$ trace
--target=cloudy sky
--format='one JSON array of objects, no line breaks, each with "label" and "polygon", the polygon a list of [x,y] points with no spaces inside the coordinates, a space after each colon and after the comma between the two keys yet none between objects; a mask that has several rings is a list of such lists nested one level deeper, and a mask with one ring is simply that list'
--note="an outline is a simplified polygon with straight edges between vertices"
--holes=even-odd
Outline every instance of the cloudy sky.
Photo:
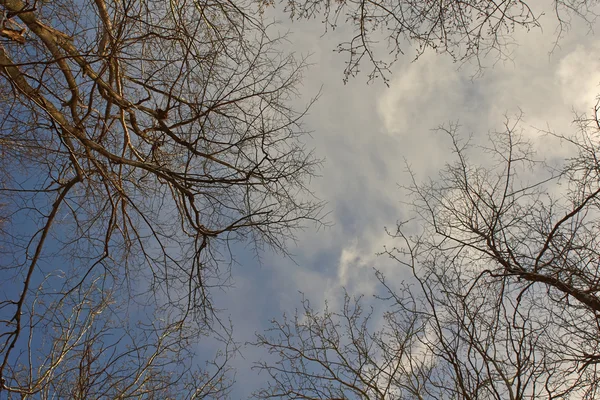
[{"label": "cloudy sky", "polygon": [[[344,35],[341,31],[319,36],[324,30],[318,21],[289,23],[284,17],[273,14],[268,17],[280,19],[280,31],[290,30],[289,47],[298,54],[310,56],[312,67],[306,74],[299,103],[307,102],[321,90],[321,96],[305,120],[307,128],[313,132],[308,142],[325,161],[320,178],[312,181],[311,188],[319,198],[327,202],[329,228],[317,230],[311,225],[298,234],[298,243],[291,245],[294,261],[276,254],[265,253],[260,263],[244,248],[237,249],[238,264],[233,269],[234,287],[216,295],[215,302],[234,323],[234,337],[240,343],[252,340],[255,332],[264,331],[269,320],[294,311],[299,306],[302,292],[317,309],[327,300],[333,308],[341,298],[343,286],[352,294],[370,296],[378,289],[372,268],[382,269],[389,279],[401,280],[405,271],[376,254],[390,241],[383,229],[411,215],[403,202],[407,198],[399,186],[407,182],[406,163],[410,165],[419,179],[433,177],[451,156],[448,138],[432,130],[440,125],[459,121],[463,135],[473,134],[476,141],[494,130],[501,130],[505,117],[523,113],[522,129],[546,159],[564,156],[566,150],[542,135],[538,129],[548,129],[565,133],[573,130],[574,112],[590,113],[600,89],[600,43],[588,27],[575,21],[570,30],[555,49],[555,19],[542,17],[543,30],[516,32],[511,60],[494,64],[491,59],[482,76],[472,79],[476,71],[472,66],[455,64],[446,56],[426,54],[414,63],[410,52],[393,67],[389,88],[379,81],[367,86],[365,74],[344,83],[342,74],[345,58],[331,51]],[[245,398],[267,378],[250,370],[251,363],[267,356],[258,349],[245,347],[232,363],[237,369],[237,382],[232,398]]]}]

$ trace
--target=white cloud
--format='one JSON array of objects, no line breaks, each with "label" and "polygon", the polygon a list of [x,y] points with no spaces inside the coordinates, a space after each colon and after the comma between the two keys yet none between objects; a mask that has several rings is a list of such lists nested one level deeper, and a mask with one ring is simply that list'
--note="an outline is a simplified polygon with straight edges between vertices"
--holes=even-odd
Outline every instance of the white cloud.
[{"label": "white cloud", "polygon": [[[310,144],[316,147],[317,154],[326,159],[321,179],[313,181],[311,187],[327,203],[333,227],[316,232],[310,228],[299,235],[298,246],[293,250],[297,264],[276,255],[265,255],[263,267],[256,267],[252,261],[233,271],[239,287],[229,292],[221,305],[226,306],[240,328],[249,335],[264,328],[268,317],[277,317],[284,311],[293,312],[299,305],[301,291],[317,310],[327,298],[332,310],[341,299],[342,288],[346,287],[351,295],[363,295],[367,298],[379,289],[372,268],[382,269],[392,286],[406,276],[406,271],[387,257],[376,257],[385,244],[394,244],[383,230],[410,213],[401,202],[406,200],[396,184],[407,182],[404,159],[412,166],[420,179],[434,175],[450,157],[448,138],[431,130],[450,121],[460,121],[464,135],[473,133],[476,140],[484,138],[490,130],[501,129],[505,113],[514,114],[521,110],[525,113],[523,127],[545,157],[561,155],[566,151],[542,136],[533,127],[544,128],[548,125],[559,133],[573,130],[571,108],[589,111],[600,88],[600,45],[583,31],[574,30],[550,56],[554,36],[551,28],[547,32],[518,32],[512,61],[495,65],[480,78],[471,80],[474,71],[467,66],[460,69],[446,57],[428,53],[416,62],[401,61],[395,66],[389,90],[379,83],[368,87],[362,75],[345,86],[342,82],[343,56],[331,52],[337,39],[333,36],[318,37],[323,27],[317,23],[305,24],[295,23],[288,26],[299,34],[289,36],[296,52],[304,54],[313,52],[313,68],[307,72],[303,95],[306,101],[323,85],[323,94],[306,119],[307,128],[314,131]],[[486,162],[482,154],[477,161]]]},{"label": "white cloud", "polygon": [[560,60],[556,73],[557,80],[560,85],[560,93],[563,103],[566,107],[573,106],[578,112],[588,112],[593,105],[599,91],[600,77],[600,45],[596,44],[585,45],[578,45],[575,49]]}]

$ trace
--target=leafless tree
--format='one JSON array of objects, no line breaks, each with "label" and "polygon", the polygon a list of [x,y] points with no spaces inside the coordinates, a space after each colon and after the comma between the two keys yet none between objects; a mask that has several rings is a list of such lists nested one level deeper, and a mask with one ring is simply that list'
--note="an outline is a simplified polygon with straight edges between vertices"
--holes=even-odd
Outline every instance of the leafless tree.
[{"label": "leafless tree", "polygon": [[[259,251],[264,245],[285,252],[286,241],[307,221],[318,221],[321,207],[304,186],[319,164],[303,144],[300,120],[306,110],[292,107],[305,63],[279,51],[280,37],[267,35],[267,28],[249,5],[239,1],[137,0],[42,1],[0,0],[0,148],[2,223],[1,229],[0,368],[0,395],[87,398],[169,398],[169,393],[192,387],[189,397],[218,393],[227,388],[219,363],[214,376],[200,376],[195,365],[181,364],[185,354],[214,326],[210,289],[227,283],[232,242],[251,242]],[[156,322],[145,327],[135,325],[139,315],[151,316]]]},{"label": "leafless tree", "polygon": [[[465,1],[445,0],[380,0],[376,1],[360,0],[287,0],[281,2],[292,19],[322,19],[326,31],[341,28],[348,38],[337,46],[337,51],[346,55],[346,66],[344,72],[344,81],[360,72],[361,63],[370,64],[369,81],[380,77],[387,81],[391,65],[413,44],[417,59],[427,49],[448,54],[459,63],[474,59],[481,69],[484,65],[481,61],[488,56],[496,60],[510,58],[511,48],[515,43],[512,35],[517,27],[527,30],[541,28],[540,18],[545,11],[554,10],[556,26],[547,26],[548,31],[557,28],[557,41],[570,26],[572,17],[576,17],[579,23],[592,24],[598,13],[596,1],[551,0],[546,3],[515,0],[469,0]],[[274,6],[279,1],[271,0],[257,0],[262,7]]]},{"label": "leafless tree", "polygon": [[[597,107],[592,119],[578,118],[579,132],[568,137],[547,132],[548,136],[570,145],[574,155],[560,164],[541,163],[518,127],[519,119],[506,121],[505,131],[491,133],[489,144],[480,147],[460,139],[455,124],[441,129],[450,136],[457,161],[443,168],[438,179],[419,185],[415,178],[409,188],[416,218],[399,224],[397,230],[391,233],[400,244],[383,252],[404,267],[397,273],[411,272],[403,285],[395,288],[378,272],[385,293],[379,297],[390,307],[381,320],[361,311],[361,299],[353,301],[347,296],[342,311],[316,311],[305,301],[303,311],[292,320],[274,321],[271,331],[258,336],[258,343],[275,355],[275,361],[258,364],[259,369],[269,372],[271,385],[258,393],[258,398],[345,399],[487,399],[598,398],[600,386],[599,263],[600,179],[598,157],[600,126]],[[481,162],[481,152],[487,152],[488,165]]]},{"label": "leafless tree", "polygon": [[23,314],[21,336],[25,337],[27,345],[17,345],[18,355],[12,355],[4,368],[3,399],[125,399],[129,398],[176,399],[226,398],[233,383],[230,368],[226,365],[233,352],[227,342],[207,365],[201,365],[197,358],[203,356],[195,348],[201,338],[206,340],[208,328],[201,329],[178,318],[167,319],[162,315],[146,315],[138,311],[135,317],[128,318],[124,305],[99,285],[109,286],[98,278],[83,290],[78,290],[78,296],[53,296],[42,292],[48,285],[44,283],[29,295],[35,299]]}]

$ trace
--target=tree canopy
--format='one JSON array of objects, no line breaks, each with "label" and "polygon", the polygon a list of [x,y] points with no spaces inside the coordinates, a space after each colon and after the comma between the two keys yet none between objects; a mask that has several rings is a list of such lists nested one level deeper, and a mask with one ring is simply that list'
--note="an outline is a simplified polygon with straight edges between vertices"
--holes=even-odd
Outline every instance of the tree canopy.
[{"label": "tree canopy", "polygon": [[[29,2],[2,0],[4,34],[0,45],[1,93],[0,121],[3,183],[0,194],[3,207],[2,268],[6,290],[0,303],[3,323],[0,347],[2,390],[12,395],[67,393],[74,398],[102,397],[95,390],[115,391],[112,397],[140,395],[151,391],[147,379],[166,380],[156,388],[191,385],[205,396],[204,379],[177,377],[189,368],[179,364],[190,338],[204,336],[214,324],[210,288],[226,284],[230,242],[251,242],[259,249],[266,246],[285,252],[286,241],[307,221],[319,221],[321,207],[304,185],[320,165],[301,141],[303,110],[290,107],[305,64],[279,48],[280,37],[269,37],[259,16],[246,5],[232,2],[94,1]],[[116,320],[146,313],[143,327],[133,328]],[[76,364],[82,377],[76,382],[71,375]],[[136,372],[117,373],[132,366]],[[121,340],[108,341],[113,334]]]},{"label": "tree canopy", "polygon": [[[350,34],[336,49],[347,56],[343,74],[347,81],[368,64],[368,78],[387,80],[393,63],[411,47],[417,57],[429,49],[450,54],[457,63],[509,57],[515,30],[541,27],[539,6],[519,1],[441,1],[291,0],[287,2],[216,0],[74,0],[42,1],[0,0],[0,288],[0,398],[227,398],[234,382],[228,362],[238,349],[212,298],[214,290],[228,286],[236,242],[259,253],[265,248],[285,254],[298,229],[326,224],[323,205],[307,186],[322,164],[305,142],[304,119],[313,101],[297,106],[307,60],[286,50],[286,39],[264,19],[267,6],[280,7],[294,20],[322,18],[326,31],[343,25]],[[414,287],[393,288],[379,275],[391,306],[383,330],[373,330],[358,301],[347,297],[342,311],[317,314],[306,302],[299,318],[274,324],[274,336],[259,334],[257,343],[282,357],[277,364],[258,364],[273,379],[270,386],[256,395],[266,398],[387,398],[392,395],[420,398],[513,398],[578,395],[593,399],[597,391],[598,337],[596,315],[600,310],[597,243],[598,167],[596,151],[599,126],[597,114],[580,122],[578,134],[558,138],[577,148],[578,156],[543,171],[544,178],[532,184],[521,178],[523,172],[541,166],[514,124],[493,136],[486,150],[497,163],[487,168],[469,164],[468,149],[453,127],[447,128],[457,160],[443,171],[438,181],[409,187],[421,233],[407,232],[403,223],[393,235],[403,244],[384,252],[412,272]],[[573,17],[591,24],[595,17],[592,1],[552,1],[559,39]],[[196,345],[211,338],[219,347],[208,361],[198,357]],[[562,197],[554,197],[553,184],[568,188]]]}]

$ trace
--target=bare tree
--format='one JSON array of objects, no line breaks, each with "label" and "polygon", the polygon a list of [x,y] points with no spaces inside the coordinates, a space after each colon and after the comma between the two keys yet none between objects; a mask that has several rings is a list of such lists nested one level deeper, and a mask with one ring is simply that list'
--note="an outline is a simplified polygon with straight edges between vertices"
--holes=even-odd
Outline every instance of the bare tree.
[{"label": "bare tree", "polygon": [[[429,49],[448,54],[458,63],[474,59],[479,67],[483,67],[482,60],[487,57],[497,60],[510,58],[511,46],[515,44],[512,35],[517,27],[526,30],[541,28],[540,18],[546,9],[554,10],[557,26],[545,27],[551,30],[557,27],[557,41],[569,26],[573,17],[577,17],[578,21],[590,24],[595,20],[598,11],[596,2],[588,1],[553,0],[546,3],[512,0],[470,0],[466,1],[444,0],[380,0],[376,1],[358,0],[290,0],[281,2],[292,19],[322,19],[326,31],[341,28],[348,32],[345,41],[339,44],[336,51],[346,54],[345,81],[359,73],[362,62],[370,65],[369,81],[378,78],[388,79],[390,66],[406,51],[409,46],[414,45],[417,58]],[[275,6],[276,0],[257,0],[261,7]]]},{"label": "bare tree", "polygon": [[452,281],[447,290],[431,276],[422,277],[423,293],[420,287],[387,288],[386,304],[389,308],[381,319],[373,314],[373,309],[365,313],[362,307],[363,299],[352,299],[346,294],[343,309],[334,312],[327,308],[321,314],[305,301],[303,311],[292,320],[274,321],[271,330],[258,336],[257,344],[268,348],[276,360],[259,363],[256,368],[269,374],[269,386],[256,393],[257,398],[310,399],[505,399],[548,398],[548,394],[555,395],[569,393],[573,385],[562,387],[558,381],[566,375],[554,365],[544,365],[545,352],[539,348],[540,334],[549,326],[534,322],[520,310],[522,300],[516,301],[514,296],[500,300],[496,288],[477,287],[465,300],[466,289],[455,290],[466,279],[444,278]]},{"label": "bare tree", "polygon": [[224,343],[223,349],[212,355],[214,359],[203,366],[197,359],[203,356],[195,348],[201,339],[207,340],[209,328],[199,328],[177,318],[167,319],[161,314],[147,315],[138,311],[134,317],[126,318],[128,310],[118,302],[119,297],[106,292],[107,282],[98,279],[83,290],[78,290],[78,296],[51,295],[42,291],[49,286],[45,282],[29,295],[35,299],[22,317],[23,323],[21,334],[28,343],[17,347],[18,354],[11,357],[5,368],[3,385],[4,399],[53,399],[57,398],[80,399],[125,399],[130,398],[177,399],[226,398],[233,382],[227,362],[232,355],[231,343]]},{"label": "bare tree", "polygon": [[[579,131],[571,136],[550,135],[572,145],[574,156],[552,166],[536,160],[532,146],[523,137],[516,121],[507,120],[504,131],[491,133],[489,145],[479,146],[460,140],[455,124],[441,129],[451,137],[456,160],[440,173],[439,179],[423,184],[409,186],[416,219],[399,224],[392,235],[400,241],[398,247],[384,251],[411,273],[404,286],[395,289],[378,273],[385,290],[381,298],[390,308],[381,321],[361,312],[361,301],[352,302],[347,296],[342,311],[317,313],[305,301],[303,311],[293,320],[274,321],[271,331],[258,337],[257,343],[275,354],[275,361],[257,365],[271,375],[271,385],[257,394],[259,398],[344,399],[386,399],[390,398],[441,399],[488,399],[597,398],[599,389],[600,328],[598,324],[599,226],[600,186],[598,156],[600,125],[596,108],[592,119],[579,118]],[[473,148],[488,153],[489,166],[471,160]]]},{"label": "bare tree", "polygon": [[[270,37],[259,16],[242,2],[174,1],[42,1],[0,0],[0,147],[2,175],[0,202],[3,206],[0,317],[0,392],[13,396],[144,398],[165,398],[189,385],[201,394],[214,393],[221,399],[224,366],[219,365],[215,377],[198,378],[195,366],[181,364],[186,351],[215,325],[209,289],[227,283],[232,242],[252,242],[258,251],[265,245],[284,252],[287,240],[307,221],[318,221],[320,206],[304,186],[319,164],[300,139],[304,131],[299,123],[306,110],[291,107],[305,63],[277,50],[281,37]],[[134,324],[139,313],[157,320],[145,328]]]}]

